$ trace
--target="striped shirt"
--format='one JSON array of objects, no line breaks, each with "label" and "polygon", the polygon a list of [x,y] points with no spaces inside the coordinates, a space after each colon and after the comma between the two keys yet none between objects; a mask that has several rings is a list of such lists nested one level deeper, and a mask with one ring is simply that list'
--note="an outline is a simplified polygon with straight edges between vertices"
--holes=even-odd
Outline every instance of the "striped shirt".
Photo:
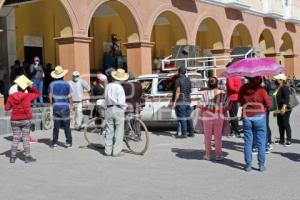
[{"label": "striped shirt", "polygon": [[229,99],[224,91],[219,89],[217,90],[205,90],[203,94],[200,98],[199,103],[199,107],[205,111],[208,110],[212,112],[224,112],[224,111],[229,105],[230,100]]}]

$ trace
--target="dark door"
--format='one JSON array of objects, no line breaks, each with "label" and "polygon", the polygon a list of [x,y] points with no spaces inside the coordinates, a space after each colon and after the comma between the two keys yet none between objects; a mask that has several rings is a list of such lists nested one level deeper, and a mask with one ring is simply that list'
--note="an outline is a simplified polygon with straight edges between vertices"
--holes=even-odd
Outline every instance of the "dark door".
[{"label": "dark door", "polygon": [[35,56],[38,56],[40,59],[41,65],[43,61],[43,48],[41,47],[31,47],[25,46],[24,49],[25,62],[29,64],[29,66],[32,62],[33,64],[33,60]]}]

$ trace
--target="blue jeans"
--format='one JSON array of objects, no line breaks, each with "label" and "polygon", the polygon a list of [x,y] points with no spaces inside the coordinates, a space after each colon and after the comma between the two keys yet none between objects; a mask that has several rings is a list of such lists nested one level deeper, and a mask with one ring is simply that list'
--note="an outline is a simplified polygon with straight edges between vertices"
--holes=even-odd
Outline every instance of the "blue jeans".
[{"label": "blue jeans", "polygon": [[[41,95],[39,97],[39,103],[41,103],[42,105],[43,101],[43,80],[41,79],[34,79],[33,82],[33,86],[35,87],[40,91]],[[34,100],[34,103],[37,104],[37,100]]]},{"label": "blue jeans", "polygon": [[72,136],[70,126],[70,109],[66,107],[67,108],[63,108],[63,107],[61,108],[54,108],[53,111],[54,122],[53,135],[53,139],[52,143],[54,144],[58,142],[59,134],[59,129],[62,128],[64,129],[66,139],[66,143],[71,144],[72,144]]},{"label": "blue jeans", "polygon": [[257,144],[258,150],[258,162],[259,166],[264,166],[265,162],[265,158],[266,138],[267,129],[266,126],[266,116],[267,115],[263,114],[261,115],[257,115],[252,117],[248,117],[243,120],[244,136],[245,143],[244,152],[245,160],[247,167],[251,167],[252,165],[252,151],[254,137]]},{"label": "blue jeans", "polygon": [[179,132],[179,127],[180,127],[182,135],[186,135],[187,133],[187,131],[191,133],[193,133],[194,129],[193,127],[193,123],[191,118],[191,114],[192,110],[190,106],[191,105],[181,104],[179,106],[178,104],[175,108],[176,115],[178,119],[178,129],[177,129]]}]

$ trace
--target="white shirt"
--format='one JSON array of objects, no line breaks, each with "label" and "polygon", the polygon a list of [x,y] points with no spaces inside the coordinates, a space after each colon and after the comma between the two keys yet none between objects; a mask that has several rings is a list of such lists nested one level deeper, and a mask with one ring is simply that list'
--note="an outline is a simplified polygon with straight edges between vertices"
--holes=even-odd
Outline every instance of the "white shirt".
[{"label": "white shirt", "polygon": [[83,92],[86,91],[90,91],[90,87],[86,81],[82,79],[78,79],[78,81],[76,82],[72,81],[74,80],[69,81],[69,83],[71,87],[71,92],[72,100],[75,102],[81,102],[83,99]]},{"label": "white shirt", "polygon": [[125,110],[127,108],[125,92],[123,88],[120,84],[116,83],[111,83],[107,85],[105,91],[105,107],[113,105],[116,106],[121,106],[121,108]]}]

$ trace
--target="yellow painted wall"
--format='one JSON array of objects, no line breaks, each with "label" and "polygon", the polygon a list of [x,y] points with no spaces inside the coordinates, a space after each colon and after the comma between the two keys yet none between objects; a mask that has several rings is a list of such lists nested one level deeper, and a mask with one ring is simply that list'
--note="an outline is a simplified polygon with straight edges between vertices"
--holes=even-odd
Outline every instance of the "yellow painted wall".
[{"label": "yellow painted wall", "polygon": [[[235,29],[233,33],[231,38],[231,42],[230,47],[233,48],[243,46],[252,46],[252,40],[249,32],[246,27],[242,25],[238,25]],[[238,35],[234,35],[234,33],[238,33]]]},{"label": "yellow painted wall", "polygon": [[187,40],[186,33],[181,21],[180,20],[174,13],[167,11],[161,14],[161,15],[167,19],[169,23],[170,24],[158,25],[154,25],[151,36],[151,42],[154,42],[154,46],[152,51],[152,55],[153,59],[156,58],[163,58],[172,54],[173,48],[176,45],[185,45],[187,44]]},{"label": "yellow painted wall", "polygon": [[265,53],[274,53],[275,51],[275,46],[272,34],[267,30],[264,30],[261,35],[259,41],[259,47],[261,56],[264,56]]},{"label": "yellow painted wall", "polygon": [[54,65],[58,65],[58,56],[57,47],[56,43],[53,38],[63,36],[71,36],[72,34],[71,24],[69,20],[68,16],[64,9],[58,0],[45,0],[45,1],[29,4],[21,5],[16,7],[16,32],[17,54],[17,58],[24,60],[24,36],[37,36],[43,38],[44,46],[43,52],[44,56],[44,63],[51,63]]},{"label": "yellow painted wall", "polygon": [[282,43],[280,47],[280,51],[285,55],[290,55],[294,54],[293,49],[293,43],[291,38],[288,33],[285,33],[282,38]]},{"label": "yellow painted wall", "polygon": [[152,33],[152,41],[156,43],[155,44],[153,48],[155,51],[153,56],[155,57],[153,58],[163,58],[171,54],[172,52],[172,47],[176,44],[176,40],[175,39],[174,34],[172,34],[173,30],[171,26],[169,25],[164,25],[162,26],[154,26]]},{"label": "yellow painted wall", "polygon": [[103,66],[104,44],[106,42],[111,42],[111,35],[112,33],[117,34],[118,39],[121,39],[121,43],[120,41],[122,51],[122,55],[126,55],[126,49],[124,45],[122,44],[127,42],[126,35],[126,30],[125,25],[122,21],[119,15],[115,15],[117,16],[94,17],[91,23],[90,29],[91,37],[93,37],[94,38],[91,45],[91,57],[91,70],[101,70]]},{"label": "yellow painted wall", "polygon": [[203,54],[205,49],[224,49],[223,40],[222,34],[217,24],[210,18],[203,21],[200,26],[208,27],[207,28],[207,30],[198,31],[197,35],[196,44],[196,45],[200,47],[202,56]]},{"label": "yellow painted wall", "polygon": [[103,67],[104,43],[108,43],[111,42],[111,34],[117,34],[118,39],[121,39],[120,44],[121,44],[122,56],[127,54],[126,46],[125,48],[124,43],[132,42],[136,42],[140,41],[139,36],[138,28],[134,19],[132,15],[128,9],[122,3],[116,2],[111,1],[106,3],[113,8],[112,9],[118,14],[110,16],[94,16],[90,24],[90,36],[94,38],[90,46],[90,62],[91,66],[90,67],[91,71],[100,71]]}]

